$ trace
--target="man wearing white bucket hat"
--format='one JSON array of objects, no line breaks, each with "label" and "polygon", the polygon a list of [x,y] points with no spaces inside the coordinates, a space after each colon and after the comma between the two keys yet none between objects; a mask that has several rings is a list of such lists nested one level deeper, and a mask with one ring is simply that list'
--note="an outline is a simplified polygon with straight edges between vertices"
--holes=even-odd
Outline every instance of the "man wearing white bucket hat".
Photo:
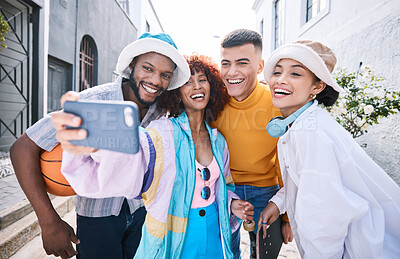
[{"label": "man wearing white bucket hat", "polygon": [[[15,142],[10,150],[13,164],[21,186],[36,212],[42,231],[43,246],[47,253],[67,258],[77,255],[77,258],[133,258],[141,237],[141,230],[146,212],[141,201],[133,200],[128,200],[122,197],[118,197],[103,199],[93,199],[77,196],[75,202],[75,206],[77,214],[77,238],[71,227],[59,217],[48,198],[41,176],[38,158],[43,149],[49,151],[59,144],[56,138],[56,129],[63,129],[57,134],[63,139],[77,139],[82,138],[76,130],[66,130],[64,125],[77,126],[81,123],[73,115],[61,112],[48,115],[32,126]],[[190,78],[190,72],[188,64],[178,50],[170,36],[164,33],[155,34],[145,33],[141,37],[124,48],[119,56],[116,71],[120,75],[115,82],[94,87],[79,93],[69,92],[62,98],[70,100],[84,99],[97,100],[128,100],[134,102],[138,105],[142,121],[141,125],[145,127],[153,120],[161,116],[161,112],[157,107],[156,102],[159,96],[166,90],[176,89],[184,84]],[[76,243],[78,254],[74,249],[71,243]]]}]

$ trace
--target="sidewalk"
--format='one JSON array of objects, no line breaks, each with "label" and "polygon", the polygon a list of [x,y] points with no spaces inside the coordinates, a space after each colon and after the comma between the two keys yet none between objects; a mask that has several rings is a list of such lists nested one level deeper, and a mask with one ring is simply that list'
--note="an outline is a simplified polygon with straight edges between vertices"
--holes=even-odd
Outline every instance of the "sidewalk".
[{"label": "sidewalk", "polygon": [[0,179],[0,212],[6,209],[11,207],[20,202],[27,201],[27,199],[25,195],[21,189],[16,177],[15,174],[12,174],[5,177],[1,178]]},{"label": "sidewalk", "polygon": [[[34,259],[53,259],[57,258],[59,259],[61,257],[56,257],[52,255],[47,255],[44,250],[42,240],[40,235],[38,235],[32,240],[24,246],[15,254],[8,259],[27,259],[25,258]],[[64,218],[62,219],[75,228],[76,224],[76,214],[74,209],[73,209],[63,217]],[[76,259],[75,255],[72,259]]]},{"label": "sidewalk", "polygon": [[[47,256],[43,249],[41,237],[38,236],[35,238],[21,249],[13,256],[9,259],[23,259],[27,258],[34,259],[46,259],[57,258],[53,256]],[[301,259],[294,241],[286,245],[283,243],[278,259]],[[242,259],[249,259],[249,239],[248,232],[241,227],[241,241]],[[75,210],[71,210],[63,219],[71,225],[74,226],[76,225],[76,221]]]},{"label": "sidewalk", "polygon": [[[24,203],[29,203],[25,195],[22,191],[15,175],[13,174],[0,179],[0,215],[6,211],[11,210],[19,204]],[[10,259],[43,259],[47,258],[48,259],[55,258],[57,257],[47,255],[43,249],[41,237],[38,235],[31,241],[22,247],[17,253],[10,257]],[[295,242],[292,242],[287,245],[283,244],[280,254],[278,258],[281,259],[287,258],[288,259],[300,259]],[[248,232],[241,227],[241,242],[242,258],[245,259],[249,258],[249,239]],[[76,226],[76,219],[75,210],[73,209],[64,216],[63,219],[75,228]]]}]

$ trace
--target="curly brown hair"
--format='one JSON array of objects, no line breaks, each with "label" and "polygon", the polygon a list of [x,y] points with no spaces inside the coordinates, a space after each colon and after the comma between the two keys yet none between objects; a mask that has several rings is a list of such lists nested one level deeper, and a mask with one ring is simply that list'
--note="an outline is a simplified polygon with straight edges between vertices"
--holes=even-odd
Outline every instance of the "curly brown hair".
[{"label": "curly brown hair", "polygon": [[[208,123],[215,121],[229,99],[230,98],[228,94],[225,86],[222,80],[218,66],[209,56],[194,54],[189,56],[184,56],[188,63],[191,71],[191,75],[193,75],[197,72],[203,71],[205,74],[210,85],[210,98],[205,111],[205,118]],[[170,116],[177,117],[184,111],[184,106],[181,101],[179,89],[177,89],[165,92],[160,98],[158,102],[159,107],[170,114]]]}]

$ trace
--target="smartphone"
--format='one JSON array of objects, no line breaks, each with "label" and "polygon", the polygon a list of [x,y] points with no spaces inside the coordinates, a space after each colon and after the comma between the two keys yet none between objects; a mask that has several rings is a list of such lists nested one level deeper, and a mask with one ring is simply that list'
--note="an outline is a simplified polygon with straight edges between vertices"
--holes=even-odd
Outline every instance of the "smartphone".
[{"label": "smartphone", "polygon": [[77,129],[84,128],[87,132],[87,137],[82,140],[72,140],[71,144],[91,147],[99,149],[103,149],[132,154],[137,153],[139,149],[139,114],[137,105],[133,102],[129,101],[115,101],[93,100],[80,100],[72,102],[68,101],[64,103],[64,112],[73,114],[78,116],[82,119],[82,123],[80,127],[66,127],[72,129]]}]

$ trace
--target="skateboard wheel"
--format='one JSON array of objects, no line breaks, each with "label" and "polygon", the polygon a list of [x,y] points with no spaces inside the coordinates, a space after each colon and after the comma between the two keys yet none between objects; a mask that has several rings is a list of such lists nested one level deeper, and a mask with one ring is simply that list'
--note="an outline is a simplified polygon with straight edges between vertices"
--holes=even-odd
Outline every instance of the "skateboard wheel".
[{"label": "skateboard wheel", "polygon": [[251,232],[255,230],[256,228],[254,220],[252,220],[248,222],[243,222],[243,226],[246,231]]}]

